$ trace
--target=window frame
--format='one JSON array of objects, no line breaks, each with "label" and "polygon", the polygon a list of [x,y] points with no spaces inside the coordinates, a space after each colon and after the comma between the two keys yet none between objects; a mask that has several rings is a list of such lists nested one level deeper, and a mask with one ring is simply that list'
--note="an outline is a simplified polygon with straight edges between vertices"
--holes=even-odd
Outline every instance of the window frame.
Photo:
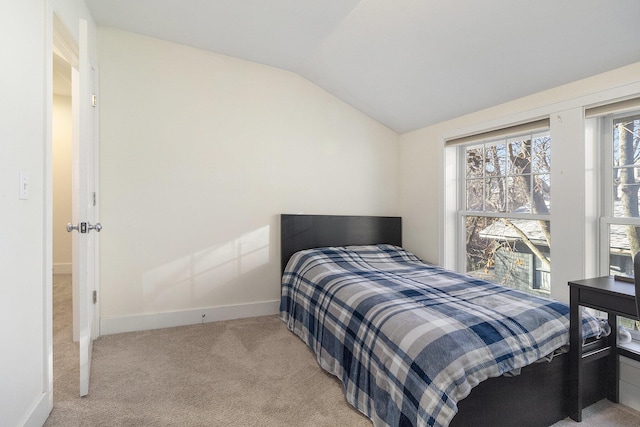
[{"label": "window frame", "polygon": [[614,168],[613,161],[613,122],[617,119],[638,114],[639,112],[625,112],[599,117],[600,125],[599,131],[601,164],[599,168],[601,172],[600,178],[601,188],[601,197],[599,221],[598,225],[600,242],[599,246],[600,248],[599,259],[600,275],[610,275],[610,241],[609,230],[611,225],[628,225],[640,227],[640,218],[624,217],[616,217],[614,211],[613,178],[613,172]]},{"label": "window frame", "polygon": [[[600,172],[599,180],[600,202],[600,211],[597,225],[599,242],[598,261],[598,276],[611,276],[611,267],[610,262],[611,252],[610,231],[611,225],[631,226],[640,227],[640,217],[616,217],[613,186],[614,166],[614,139],[613,124],[617,119],[640,115],[640,109],[630,111],[623,111],[596,117],[590,120],[597,120],[597,129],[596,134],[598,139],[600,162],[597,168]],[[629,330],[634,342],[640,342],[640,331]]]}]

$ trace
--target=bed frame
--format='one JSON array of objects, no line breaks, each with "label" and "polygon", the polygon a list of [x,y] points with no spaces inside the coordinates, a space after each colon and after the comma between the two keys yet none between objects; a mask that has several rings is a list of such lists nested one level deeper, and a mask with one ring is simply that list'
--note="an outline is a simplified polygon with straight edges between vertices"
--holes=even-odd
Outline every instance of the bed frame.
[{"label": "bed frame", "polygon": [[397,217],[351,216],[307,215],[290,215],[282,214],[281,219],[281,269],[283,273],[290,256],[300,250],[318,247],[374,244],[381,243],[393,244],[398,246],[402,246],[402,233],[401,218]]},{"label": "bed frame", "polygon": [[[506,427],[519,426],[546,427],[569,416],[569,376],[568,353],[554,357],[550,363],[536,363],[524,368],[519,376],[491,378],[482,382],[471,391],[470,395],[458,403],[459,411],[449,426],[453,427],[476,426]],[[297,215],[281,214],[281,267],[283,272],[290,257],[299,250],[318,247],[375,244],[384,243],[402,246],[402,221],[400,217],[313,215]],[[585,407],[605,397],[606,361],[602,360],[585,366],[583,400]]]}]

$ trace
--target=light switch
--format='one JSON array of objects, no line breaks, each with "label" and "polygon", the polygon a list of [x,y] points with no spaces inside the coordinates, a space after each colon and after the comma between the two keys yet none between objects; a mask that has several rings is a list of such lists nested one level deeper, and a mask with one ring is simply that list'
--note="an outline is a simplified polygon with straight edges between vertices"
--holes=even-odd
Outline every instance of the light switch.
[{"label": "light switch", "polygon": [[19,175],[19,199],[22,200],[27,200],[29,197],[29,175],[26,173],[20,170]]}]

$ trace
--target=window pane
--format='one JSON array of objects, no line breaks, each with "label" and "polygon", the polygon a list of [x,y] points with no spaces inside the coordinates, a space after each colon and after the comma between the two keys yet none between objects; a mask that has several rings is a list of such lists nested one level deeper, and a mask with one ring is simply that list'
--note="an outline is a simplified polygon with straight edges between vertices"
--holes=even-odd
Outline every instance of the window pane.
[{"label": "window pane", "polygon": [[631,117],[622,118],[615,120],[613,124],[613,132],[614,166],[640,165],[640,157],[638,141],[640,130],[640,119],[636,116],[629,116]]},{"label": "window pane", "polygon": [[614,190],[614,217],[639,217],[640,213],[638,191],[640,187],[640,168],[628,167],[614,168],[614,178],[613,182]]},{"label": "window pane", "polygon": [[467,185],[466,190],[467,200],[466,205],[466,209],[472,211],[483,211],[484,190],[484,179],[469,179],[466,183]]},{"label": "window pane", "polygon": [[486,183],[485,206],[484,210],[487,212],[504,212],[506,208],[505,194],[506,184],[505,178],[487,178]]},{"label": "window pane", "polygon": [[533,176],[534,183],[533,184],[534,213],[542,214],[546,214],[550,213],[551,203],[551,185],[550,174],[541,174]]},{"label": "window pane", "polygon": [[530,183],[531,175],[521,175],[519,176],[510,176],[508,179],[508,211],[511,212],[531,213],[530,192]]},{"label": "window pane", "polygon": [[[609,230],[609,274],[614,275],[622,275],[632,277],[634,276],[632,254],[632,246],[638,247],[638,238],[640,235],[640,227],[629,226],[625,225],[610,225]],[[632,332],[632,336],[636,339],[640,338],[637,331],[640,331],[640,322],[632,319],[622,317],[618,317],[619,324]]]},{"label": "window pane", "polygon": [[533,166],[532,173],[550,173],[550,136],[547,134],[538,136],[533,139],[533,146],[534,150],[533,157]]},{"label": "window pane", "polygon": [[640,129],[640,122],[637,115],[618,119],[613,122],[613,175],[612,179],[613,189],[613,211],[615,217],[640,217],[638,190],[640,186],[640,162],[638,133]]},{"label": "window pane", "polygon": [[531,140],[527,139],[525,140],[519,139],[517,140],[511,140],[508,142],[509,160],[509,174],[514,175],[527,174],[531,172]]},{"label": "window pane", "polygon": [[492,144],[486,146],[485,151],[485,171],[487,176],[505,176],[506,154],[506,148],[505,144]]},{"label": "window pane", "polygon": [[472,276],[482,278],[500,284],[540,295],[549,296],[550,272],[549,222],[532,220],[510,220],[498,218],[477,217],[467,216],[466,221],[466,272]]},{"label": "window pane", "polygon": [[466,162],[466,178],[479,178],[483,176],[483,151],[484,151],[482,146],[479,147],[467,147],[465,156]]},{"label": "window pane", "polygon": [[633,276],[633,266],[632,253],[635,253],[640,247],[640,227],[624,225],[610,225],[609,230],[609,256],[610,274],[614,275],[618,274],[622,275]]}]

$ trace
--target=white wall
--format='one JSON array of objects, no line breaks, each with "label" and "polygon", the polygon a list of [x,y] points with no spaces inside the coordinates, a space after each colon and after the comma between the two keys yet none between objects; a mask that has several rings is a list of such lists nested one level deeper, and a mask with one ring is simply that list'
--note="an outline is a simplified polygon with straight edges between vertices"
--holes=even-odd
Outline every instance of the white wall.
[{"label": "white wall", "polygon": [[[76,22],[80,16],[90,19],[83,1],[57,1],[26,0],[17,2],[4,2],[0,4],[0,26],[5,37],[0,38],[0,50],[7,59],[0,68],[0,180],[0,307],[0,361],[2,367],[0,383],[0,423],[7,426],[42,425],[52,407],[51,286],[51,218],[50,197],[51,193],[50,162],[52,95],[51,79],[52,67],[51,51],[52,11],[56,10],[65,16],[66,22]],[[29,196],[27,200],[18,200],[18,177],[20,170],[29,175]]]},{"label": "white wall", "polygon": [[72,140],[71,96],[54,95],[53,100],[52,145],[53,167],[53,268],[54,274],[71,274],[72,252],[71,234],[66,231],[65,225],[71,221],[71,191],[72,187],[71,174]]},{"label": "white wall", "polygon": [[[43,1],[22,1],[18,2],[3,2],[0,6],[0,27],[3,33],[11,36],[0,38],[0,49],[7,60],[0,69],[0,190],[0,318],[0,365],[2,370],[0,384],[0,419],[4,425],[13,426],[26,422],[28,414],[43,401],[45,339],[44,318],[44,217],[43,171],[45,134],[44,125],[44,44],[45,32],[43,26]],[[18,200],[18,180],[19,170],[29,173],[30,193],[28,200]]]},{"label": "white wall", "polygon": [[293,73],[109,28],[99,28],[101,173],[101,309],[101,333],[200,322],[202,313],[213,321],[216,313],[206,309],[234,306],[223,317],[256,315],[277,310],[280,288],[279,213],[360,214],[398,214],[398,135]]}]

